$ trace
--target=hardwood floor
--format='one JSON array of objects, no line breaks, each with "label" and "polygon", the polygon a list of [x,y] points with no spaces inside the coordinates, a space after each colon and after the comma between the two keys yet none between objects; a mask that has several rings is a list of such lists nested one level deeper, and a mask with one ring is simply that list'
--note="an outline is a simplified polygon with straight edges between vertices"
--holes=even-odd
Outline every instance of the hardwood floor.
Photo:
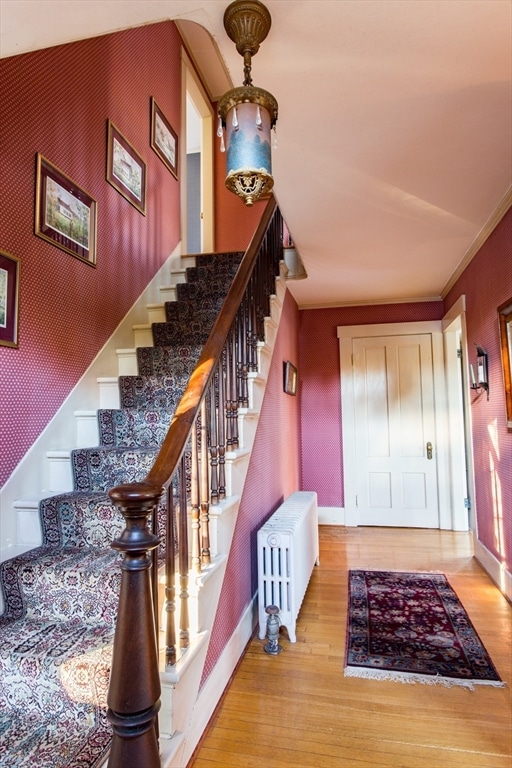
[{"label": "hardwood floor", "polygon": [[[421,768],[512,768],[511,720],[511,640],[512,608],[473,558],[470,534],[431,530],[320,527],[320,566],[315,568],[298,620],[296,644],[290,644],[284,635],[279,639],[284,651],[277,657],[263,653],[264,642],[254,637],[191,765],[195,768]],[[507,687],[477,686],[473,692],[463,688],[344,678],[343,672],[347,593],[347,569],[357,567],[423,571],[436,570],[444,572],[460,598]]]}]

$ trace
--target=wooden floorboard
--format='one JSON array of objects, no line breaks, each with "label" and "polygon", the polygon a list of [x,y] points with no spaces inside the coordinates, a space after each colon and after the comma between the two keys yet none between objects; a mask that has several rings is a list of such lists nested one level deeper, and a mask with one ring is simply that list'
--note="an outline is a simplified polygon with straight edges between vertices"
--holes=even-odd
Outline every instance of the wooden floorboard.
[{"label": "wooden floorboard", "polygon": [[[512,671],[511,648],[512,608],[472,556],[471,534],[446,531],[332,527],[320,527],[320,566],[315,567],[297,623],[297,643],[290,644],[283,629],[280,641],[284,651],[277,657],[263,653],[264,640],[253,639],[191,764],[195,768],[407,768],[512,768]],[[347,601],[347,575],[350,568],[444,572],[461,600],[507,687],[477,686],[473,692],[464,688],[345,678],[343,672]]]}]

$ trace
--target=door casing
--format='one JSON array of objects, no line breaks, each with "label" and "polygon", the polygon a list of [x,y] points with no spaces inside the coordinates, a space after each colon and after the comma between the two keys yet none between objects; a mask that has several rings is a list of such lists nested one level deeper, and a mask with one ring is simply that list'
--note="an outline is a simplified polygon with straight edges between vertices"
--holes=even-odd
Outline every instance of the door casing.
[{"label": "door casing", "polygon": [[[207,95],[186,52],[182,48],[182,136],[186,137],[187,92],[201,118],[201,166],[200,170],[201,186],[201,252],[206,253],[214,251],[214,217],[213,140],[213,122],[214,118],[211,105]],[[180,180],[181,186],[180,190],[182,218],[181,225],[183,252],[187,254],[187,187],[185,170],[187,166],[186,157],[186,141],[181,141],[180,162],[182,171]]]},{"label": "door casing", "polygon": [[[453,530],[471,530],[476,532],[475,483],[472,442],[470,437],[472,433],[469,382],[470,378],[467,349],[466,314],[465,296],[461,295],[442,319],[444,343],[445,363],[450,444],[450,463]],[[469,498],[470,507],[469,511],[464,505],[463,498]],[[462,359],[457,356],[457,349],[461,349]]]},{"label": "door casing", "polygon": [[435,421],[438,471],[439,528],[451,530],[455,527],[452,517],[450,486],[450,461],[449,432],[446,416],[447,404],[444,365],[442,323],[440,320],[408,323],[392,323],[350,326],[338,326],[337,331],[339,342],[342,409],[342,430],[345,522],[346,526],[357,526],[359,522],[357,503],[357,463],[355,433],[356,428],[352,355],[352,339],[357,338],[414,334],[430,334],[432,339],[432,359],[433,369]]}]

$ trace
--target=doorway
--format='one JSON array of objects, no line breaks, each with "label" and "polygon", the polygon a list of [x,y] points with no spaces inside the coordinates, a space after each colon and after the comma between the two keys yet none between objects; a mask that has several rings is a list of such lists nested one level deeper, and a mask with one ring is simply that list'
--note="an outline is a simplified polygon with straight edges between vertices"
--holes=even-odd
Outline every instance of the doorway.
[{"label": "doorway", "polygon": [[450,441],[450,463],[452,523],[453,530],[476,530],[476,521],[474,505],[475,498],[472,443],[470,438],[471,432],[471,419],[468,383],[469,379],[469,369],[468,365],[465,314],[465,296],[461,296],[445,316],[442,322],[445,363],[448,417]]},{"label": "doorway", "polygon": [[345,525],[371,525],[440,528],[452,528],[450,505],[448,433],[446,422],[446,392],[444,380],[443,345],[441,322],[427,322],[338,327],[340,346],[345,516]]},{"label": "doorway", "polygon": [[202,86],[186,53],[182,49],[182,112],[184,124],[182,134],[186,139],[184,151],[182,151],[182,166],[184,170],[181,189],[182,231],[183,253],[194,254],[214,251],[213,184],[213,115],[210,102]]}]

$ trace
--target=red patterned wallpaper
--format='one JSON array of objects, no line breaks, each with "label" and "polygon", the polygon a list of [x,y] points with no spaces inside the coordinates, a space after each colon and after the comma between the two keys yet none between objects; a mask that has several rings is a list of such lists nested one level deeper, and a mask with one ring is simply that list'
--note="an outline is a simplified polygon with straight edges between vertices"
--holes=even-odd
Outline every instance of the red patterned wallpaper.
[{"label": "red patterned wallpaper", "polygon": [[[173,251],[180,239],[179,184],[149,146],[150,124],[150,96],[154,96],[178,134],[180,127],[180,38],[173,23],[165,22],[0,60],[1,160],[0,248],[21,258],[19,349],[0,347],[0,487],[5,481],[166,258]],[[35,156],[38,151],[98,201],[97,265],[95,269],[34,235]],[[147,216],[143,216],[106,181],[106,124],[109,117],[147,163]]]},{"label": "red patterned wallpaper", "polygon": [[299,371],[301,382],[301,432],[302,490],[317,491],[319,506],[344,507],[342,450],[339,342],[337,336],[337,325],[347,325],[409,322],[441,319],[443,315],[443,303],[439,301],[383,305],[302,310],[300,314],[300,350]]},{"label": "red patterned wallpaper", "polygon": [[499,341],[497,307],[512,298],[512,209],[510,209],[451,290],[444,301],[447,311],[462,294],[466,294],[466,315],[469,361],[476,368],[476,353],[474,345],[478,345],[488,352],[490,393],[488,402],[485,395],[472,395],[471,406],[472,431],[475,473],[478,538],[510,571],[512,567],[512,430],[507,429],[505,416],[506,411]]},{"label": "red patterned wallpaper", "polygon": [[283,393],[283,362],[288,360],[297,366],[298,358],[298,308],[291,294],[287,291],[260,418],[231,548],[222,592],[213,628],[203,674],[203,681],[208,677],[257,589],[257,561],[256,538],[257,531],[263,523],[293,491],[301,489],[299,460],[300,426],[300,398]]}]

